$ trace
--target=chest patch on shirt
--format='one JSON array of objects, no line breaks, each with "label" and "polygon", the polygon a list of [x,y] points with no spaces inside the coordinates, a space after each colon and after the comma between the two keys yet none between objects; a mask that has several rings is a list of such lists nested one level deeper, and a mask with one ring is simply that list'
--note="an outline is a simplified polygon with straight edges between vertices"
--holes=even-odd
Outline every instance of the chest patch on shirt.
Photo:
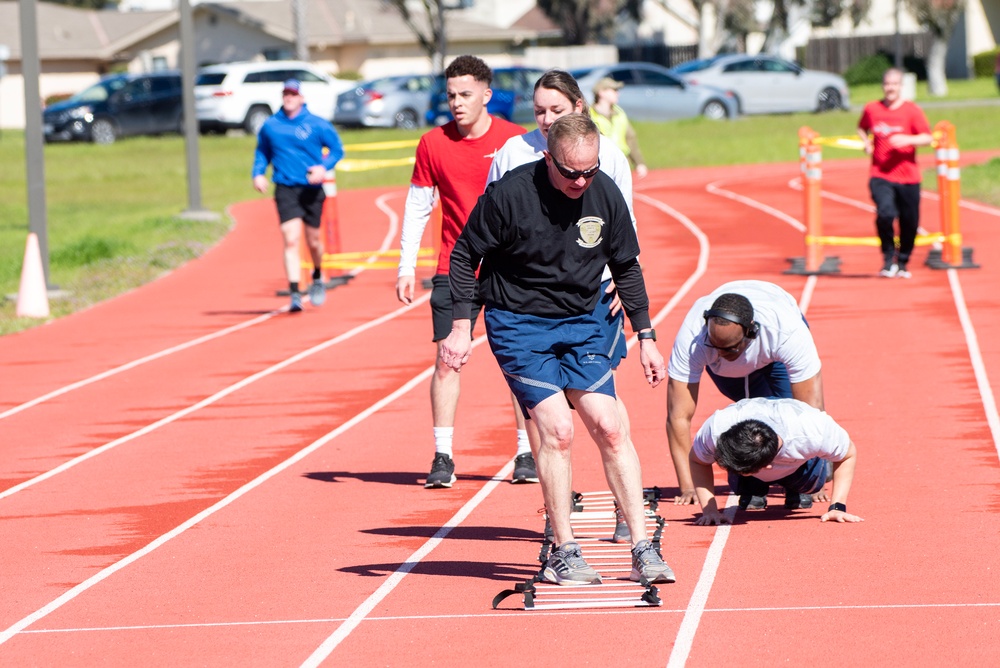
[{"label": "chest patch on shirt", "polygon": [[294,134],[297,138],[301,140],[305,140],[309,138],[311,134],[311,128],[306,125],[300,125],[295,128]]},{"label": "chest patch on shirt", "polygon": [[591,216],[580,219],[576,225],[578,227],[580,238],[576,241],[581,247],[588,248],[593,248],[600,244],[602,240],[602,232],[604,221],[597,217]]}]

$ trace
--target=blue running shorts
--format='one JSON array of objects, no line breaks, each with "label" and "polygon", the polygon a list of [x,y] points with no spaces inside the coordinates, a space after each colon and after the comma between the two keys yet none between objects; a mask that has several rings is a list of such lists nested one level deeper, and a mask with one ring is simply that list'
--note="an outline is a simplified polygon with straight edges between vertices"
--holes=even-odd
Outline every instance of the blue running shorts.
[{"label": "blue running shorts", "polygon": [[566,389],[601,393],[615,398],[611,361],[607,353],[607,339],[605,330],[596,324],[592,313],[560,319],[518,314],[495,308],[487,308],[484,317],[489,343],[512,392],[525,410],[533,408],[544,399]]},{"label": "blue running shorts", "polygon": [[620,310],[616,316],[611,315],[610,305],[616,293],[607,294],[605,291],[610,283],[610,279],[601,283],[600,292],[600,298],[594,310],[593,315],[604,331],[606,339],[606,349],[610,358],[613,369],[617,369],[621,362],[627,354],[626,338],[624,332],[624,309]]}]

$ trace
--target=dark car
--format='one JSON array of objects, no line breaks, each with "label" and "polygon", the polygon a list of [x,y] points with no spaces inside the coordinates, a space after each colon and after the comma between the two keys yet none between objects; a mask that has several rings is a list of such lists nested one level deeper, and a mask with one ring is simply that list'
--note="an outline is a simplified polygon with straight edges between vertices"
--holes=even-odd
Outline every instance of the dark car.
[{"label": "dark car", "polygon": [[[520,124],[534,123],[533,95],[535,82],[544,73],[543,69],[519,67],[493,68],[492,96],[487,105],[487,111],[492,115]],[[432,125],[442,125],[452,119],[447,100],[445,88],[445,78],[438,77],[431,95],[430,108],[427,113],[427,124]]]},{"label": "dark car", "polygon": [[121,74],[108,76],[86,89],[64,101],[50,105],[43,112],[43,133],[46,141],[62,141],[80,140],[109,145],[122,136],[183,132],[181,74],[172,70],[148,74]]}]

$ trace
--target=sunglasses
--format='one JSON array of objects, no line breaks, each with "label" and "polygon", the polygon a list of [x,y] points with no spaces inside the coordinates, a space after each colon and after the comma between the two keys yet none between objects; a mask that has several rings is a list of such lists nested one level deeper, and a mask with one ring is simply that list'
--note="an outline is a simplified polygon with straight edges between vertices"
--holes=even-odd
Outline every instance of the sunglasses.
[{"label": "sunglasses", "polygon": [[741,347],[746,338],[744,335],[736,345],[729,347],[722,347],[713,345],[710,341],[707,334],[704,342],[706,347],[718,350],[725,353],[733,354],[737,354],[741,352]]},{"label": "sunglasses", "polygon": [[553,163],[561,175],[568,180],[575,181],[581,178],[590,179],[594,177],[600,170],[600,159],[594,167],[587,170],[569,170],[563,166],[550,154]]}]

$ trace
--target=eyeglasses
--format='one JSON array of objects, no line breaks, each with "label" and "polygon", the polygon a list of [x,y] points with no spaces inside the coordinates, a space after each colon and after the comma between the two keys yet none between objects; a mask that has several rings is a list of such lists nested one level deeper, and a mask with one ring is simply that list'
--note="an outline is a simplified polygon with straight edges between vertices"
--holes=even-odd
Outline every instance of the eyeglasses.
[{"label": "eyeglasses", "polygon": [[560,174],[565,178],[572,181],[575,181],[581,178],[590,179],[594,177],[600,170],[600,159],[594,167],[587,170],[569,170],[563,166],[550,154],[553,162]]},{"label": "eyeglasses", "polygon": [[714,345],[710,342],[708,335],[706,334],[704,343],[706,347],[718,350],[725,353],[734,354],[740,354],[742,345],[746,338],[745,336],[741,338],[739,342],[735,345],[730,347],[722,347]]}]

